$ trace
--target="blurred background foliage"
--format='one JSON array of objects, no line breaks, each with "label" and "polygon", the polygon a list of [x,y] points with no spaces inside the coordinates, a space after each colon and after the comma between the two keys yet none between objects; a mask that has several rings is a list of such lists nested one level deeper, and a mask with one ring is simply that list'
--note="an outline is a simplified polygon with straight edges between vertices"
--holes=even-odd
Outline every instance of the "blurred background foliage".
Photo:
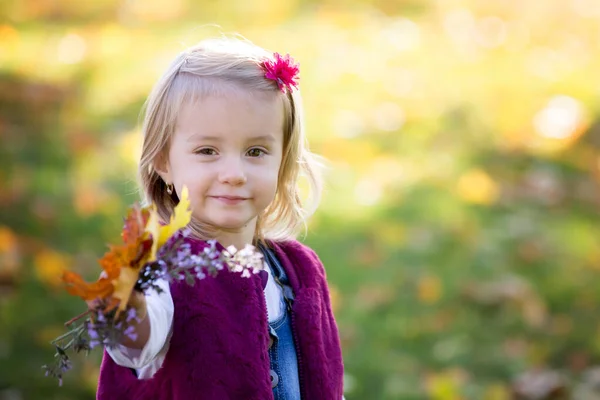
[{"label": "blurred background foliage", "polygon": [[63,331],[62,323],[82,311],[82,303],[66,296],[58,281],[63,268],[75,268],[90,278],[97,276],[96,258],[102,255],[108,242],[117,240],[125,207],[138,200],[135,171],[140,141],[138,115],[151,86],[176,53],[208,36],[235,31],[268,49],[291,54],[302,63],[302,88],[311,147],[331,161],[322,207],[312,221],[305,241],[316,249],[326,266],[343,344],[347,399],[600,399],[599,239],[600,171],[600,3],[596,0],[323,0],[192,1],[188,0],[1,0],[0,5],[0,399],[94,399],[100,354],[81,358],[61,389],[39,368],[53,356],[48,341]]}]

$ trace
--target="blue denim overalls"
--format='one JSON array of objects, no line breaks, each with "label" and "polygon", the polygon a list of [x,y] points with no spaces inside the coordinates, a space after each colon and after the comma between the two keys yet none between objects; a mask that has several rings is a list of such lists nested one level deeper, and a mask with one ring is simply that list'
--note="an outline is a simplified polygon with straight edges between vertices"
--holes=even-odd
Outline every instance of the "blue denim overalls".
[{"label": "blue denim overalls", "polygon": [[276,283],[281,287],[286,305],[285,313],[277,321],[269,322],[270,330],[270,345],[269,349],[271,381],[275,400],[301,400],[297,357],[292,330],[291,317],[291,306],[294,300],[294,296],[287,277],[279,261],[271,250],[261,246],[266,262],[271,271]]}]

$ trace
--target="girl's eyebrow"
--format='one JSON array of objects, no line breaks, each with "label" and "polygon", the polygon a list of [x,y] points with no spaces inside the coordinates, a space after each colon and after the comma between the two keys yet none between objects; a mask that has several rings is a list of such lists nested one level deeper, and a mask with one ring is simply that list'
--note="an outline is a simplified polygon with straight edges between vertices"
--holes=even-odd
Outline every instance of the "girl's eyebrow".
[{"label": "girl's eyebrow", "polygon": [[205,141],[209,141],[216,142],[220,141],[222,139],[218,136],[209,136],[205,135],[193,134],[187,140],[187,142]]},{"label": "girl's eyebrow", "polygon": [[258,141],[267,142],[271,142],[271,143],[276,141],[275,136],[274,136],[270,134],[266,134],[268,135],[263,135],[255,136],[248,138],[248,142]]},{"label": "girl's eyebrow", "polygon": [[[187,142],[206,141],[219,142],[224,138],[220,136],[214,136],[194,134],[190,136],[187,140]],[[249,137],[246,142],[253,142],[257,141],[266,142],[276,142],[275,136],[270,134],[265,135],[261,135]]]}]

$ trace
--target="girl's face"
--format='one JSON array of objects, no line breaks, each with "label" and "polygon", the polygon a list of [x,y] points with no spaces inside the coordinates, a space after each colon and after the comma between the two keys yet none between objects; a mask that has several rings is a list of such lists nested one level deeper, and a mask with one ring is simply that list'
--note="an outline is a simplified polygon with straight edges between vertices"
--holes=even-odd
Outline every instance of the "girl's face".
[{"label": "girl's face", "polygon": [[192,212],[195,219],[226,231],[240,231],[246,228],[254,232],[256,217],[273,201],[277,187],[279,169],[282,161],[284,113],[282,101],[277,97],[261,94],[246,93],[241,91],[227,91],[221,95],[208,96],[196,102],[184,105],[179,115],[168,155],[168,160],[161,174],[167,183],[173,183],[177,192],[185,185],[189,190]]}]

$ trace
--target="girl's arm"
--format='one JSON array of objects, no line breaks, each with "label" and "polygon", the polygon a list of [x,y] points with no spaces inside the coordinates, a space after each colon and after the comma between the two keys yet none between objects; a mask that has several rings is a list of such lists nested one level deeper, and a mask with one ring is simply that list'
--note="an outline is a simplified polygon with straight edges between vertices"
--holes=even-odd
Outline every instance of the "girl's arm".
[{"label": "girl's arm", "polygon": [[[144,299],[135,299],[134,302],[137,301],[145,302],[146,310],[146,315],[144,319],[134,327],[138,336],[135,341],[128,339],[123,340],[122,344],[111,349],[106,348],[107,352],[116,364],[129,368],[140,369],[147,366],[155,361],[162,363],[164,357],[157,358],[160,352],[164,353],[166,349],[172,328],[174,306],[167,281],[162,280],[157,283],[163,291],[160,294],[155,291],[151,291],[146,295]],[[161,366],[156,365],[156,370]]]},{"label": "girl's arm", "polygon": [[137,291],[133,291],[128,304],[136,309],[138,318],[134,319],[129,322],[129,326],[133,327],[135,331],[135,335],[133,339],[129,335],[124,335],[120,344],[131,349],[143,349],[148,341],[150,334],[150,324],[148,316],[147,302],[144,293]]}]

